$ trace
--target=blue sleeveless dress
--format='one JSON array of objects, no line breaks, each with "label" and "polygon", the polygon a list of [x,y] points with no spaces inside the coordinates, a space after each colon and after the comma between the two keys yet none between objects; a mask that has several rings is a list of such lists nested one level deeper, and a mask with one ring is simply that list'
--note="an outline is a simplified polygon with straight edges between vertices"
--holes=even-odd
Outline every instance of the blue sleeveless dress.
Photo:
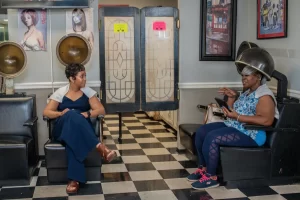
[{"label": "blue sleeveless dress", "polygon": [[86,182],[85,169],[84,163],[83,163],[89,152],[93,150],[99,142],[96,136],[90,118],[86,119],[81,113],[86,112],[90,110],[89,98],[83,93],[81,97],[74,101],[65,96],[63,98],[61,102],[58,107],[58,111],[62,111],[67,108],[70,110],[60,117],[55,120],[54,126],[52,134],[55,140],[62,142],[65,146],[67,155],[68,165],[68,179],[84,183]]}]

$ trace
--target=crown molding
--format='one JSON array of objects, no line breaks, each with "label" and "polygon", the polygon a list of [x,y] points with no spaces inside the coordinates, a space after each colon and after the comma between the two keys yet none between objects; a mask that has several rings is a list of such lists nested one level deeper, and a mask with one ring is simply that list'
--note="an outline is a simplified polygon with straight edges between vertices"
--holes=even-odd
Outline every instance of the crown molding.
[{"label": "crown molding", "polygon": [[[16,90],[36,89],[46,89],[59,88],[64,86],[68,84],[68,82],[33,82],[31,83],[15,83],[15,85],[14,85]],[[89,87],[100,87],[101,85],[101,81],[88,81],[86,85]]]}]

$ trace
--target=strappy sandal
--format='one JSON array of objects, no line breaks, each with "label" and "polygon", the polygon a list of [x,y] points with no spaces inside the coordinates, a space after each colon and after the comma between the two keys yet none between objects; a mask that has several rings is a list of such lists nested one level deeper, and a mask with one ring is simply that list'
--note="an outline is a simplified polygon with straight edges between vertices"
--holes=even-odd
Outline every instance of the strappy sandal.
[{"label": "strappy sandal", "polygon": [[79,182],[75,181],[71,180],[73,181],[69,181],[69,182],[66,189],[66,193],[69,194],[77,194],[79,187]]}]

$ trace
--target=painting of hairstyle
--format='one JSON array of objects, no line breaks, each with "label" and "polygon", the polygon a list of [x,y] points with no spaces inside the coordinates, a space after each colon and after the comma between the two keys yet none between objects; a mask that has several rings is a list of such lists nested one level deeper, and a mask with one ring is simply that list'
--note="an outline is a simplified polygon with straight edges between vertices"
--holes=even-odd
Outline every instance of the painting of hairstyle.
[{"label": "painting of hairstyle", "polygon": [[93,8],[81,9],[77,9],[77,8],[72,10],[68,10],[66,14],[66,23],[67,31],[66,29],[67,34],[71,33],[75,33],[81,35],[86,38],[89,42],[92,50],[94,45],[93,25]]},{"label": "painting of hairstyle", "polygon": [[47,36],[47,11],[45,10],[29,9],[19,9],[18,12],[18,28],[20,45],[27,51],[46,51],[47,49],[47,42],[46,44]]}]

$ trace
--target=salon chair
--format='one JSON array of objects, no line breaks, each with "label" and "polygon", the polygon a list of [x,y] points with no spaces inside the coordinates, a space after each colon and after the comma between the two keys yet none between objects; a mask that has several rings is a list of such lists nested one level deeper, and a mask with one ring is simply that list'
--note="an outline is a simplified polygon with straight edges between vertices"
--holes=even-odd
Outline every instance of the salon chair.
[{"label": "salon chair", "polygon": [[228,188],[237,187],[265,186],[281,184],[289,184],[300,180],[300,149],[298,146],[300,142],[300,107],[299,100],[287,96],[287,86],[288,82],[286,76],[275,70],[273,73],[272,77],[278,81],[277,88],[277,93],[276,97],[278,105],[279,115],[279,119],[274,121],[273,126],[268,127],[246,124],[243,126],[247,129],[256,130],[265,130],[267,134],[267,139],[264,146],[257,148],[235,147],[220,147],[220,155],[223,174],[223,180],[226,184]]},{"label": "salon chair", "polygon": [[5,97],[5,95],[0,97],[0,187],[5,186],[11,186],[30,185],[31,178],[38,163],[38,142],[37,129],[36,102],[36,95],[26,95],[18,97]]},{"label": "salon chair", "polygon": [[[46,117],[42,117],[47,123],[49,134],[49,140],[45,143],[44,147],[45,153],[45,158],[47,173],[48,182],[53,183],[64,182],[68,182],[67,173],[67,157],[64,145],[58,141],[54,140],[52,136],[52,132],[54,125],[54,120]],[[90,152],[85,161],[86,177],[87,181],[101,181],[101,172],[102,160],[99,154],[95,148],[92,152]],[[104,115],[100,115],[95,118],[91,118],[92,124],[95,131],[95,135],[99,138],[99,141],[102,141],[102,137],[103,123]],[[50,93],[49,97],[52,95]]]},{"label": "salon chair", "polygon": [[[267,134],[267,142],[261,147],[252,148],[244,147],[238,147],[220,146],[220,167],[222,170],[220,175],[224,184],[228,188],[236,188],[266,186],[282,184],[288,184],[296,182],[300,180],[300,149],[298,146],[300,142],[300,107],[299,100],[287,96],[287,86],[288,82],[286,76],[275,70],[271,77],[277,80],[277,92],[276,96],[280,117],[273,124],[273,126],[267,127],[248,124],[244,125],[246,129],[265,130]],[[179,127],[181,144],[186,147],[189,152],[196,155],[194,144],[194,133],[201,124],[181,124]]]}]

